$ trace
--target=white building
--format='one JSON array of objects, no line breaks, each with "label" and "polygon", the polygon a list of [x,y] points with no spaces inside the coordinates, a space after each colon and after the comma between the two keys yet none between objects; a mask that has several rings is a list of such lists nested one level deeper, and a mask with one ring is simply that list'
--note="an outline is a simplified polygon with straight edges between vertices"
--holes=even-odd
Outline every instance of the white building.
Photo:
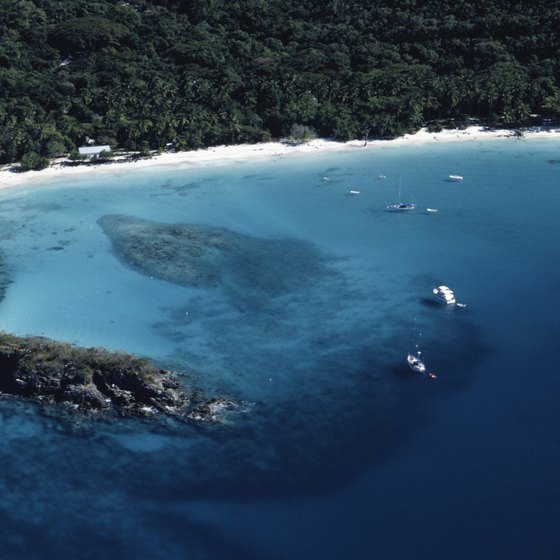
[{"label": "white building", "polygon": [[80,156],[85,156],[94,159],[98,158],[103,151],[111,152],[111,147],[108,145],[102,145],[100,146],[87,146],[79,147],[78,150]]}]

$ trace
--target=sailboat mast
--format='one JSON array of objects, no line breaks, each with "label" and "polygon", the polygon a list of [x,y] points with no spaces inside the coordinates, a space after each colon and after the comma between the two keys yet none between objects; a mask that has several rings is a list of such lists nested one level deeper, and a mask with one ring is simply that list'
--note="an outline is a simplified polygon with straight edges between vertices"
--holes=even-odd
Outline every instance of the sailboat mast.
[{"label": "sailboat mast", "polygon": [[417,334],[416,329],[416,317],[414,320],[412,335],[412,348],[413,348],[412,352],[414,352],[419,358],[421,354],[421,338],[422,334],[421,332]]},{"label": "sailboat mast", "polygon": [[412,332],[411,344],[412,343],[411,353],[413,353],[417,351],[417,347],[416,330],[416,319],[415,317]]}]

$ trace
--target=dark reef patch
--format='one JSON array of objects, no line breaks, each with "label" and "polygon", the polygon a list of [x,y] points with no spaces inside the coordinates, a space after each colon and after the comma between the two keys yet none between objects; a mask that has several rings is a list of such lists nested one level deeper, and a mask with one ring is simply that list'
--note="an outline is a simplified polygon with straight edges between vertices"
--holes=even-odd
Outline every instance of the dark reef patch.
[{"label": "dark reef patch", "polygon": [[159,224],[141,219],[123,215],[105,215],[98,221],[111,240],[116,253],[123,262],[138,272],[180,285],[200,287],[214,285],[219,281],[220,267],[229,253],[235,251],[238,240],[234,234],[229,235],[225,230],[214,229],[201,226]]},{"label": "dark reef patch", "polygon": [[180,285],[205,288],[219,285],[231,290],[239,285],[267,296],[279,296],[309,285],[319,276],[326,272],[323,255],[309,243],[295,239],[259,239],[220,228],[186,224],[163,224],[124,215],[105,215],[98,222],[111,240],[116,253],[123,263],[143,274]]},{"label": "dark reef patch", "polygon": [[0,252],[0,302],[4,299],[6,292],[8,288],[12,282],[12,274],[10,268],[7,264],[2,252]]}]

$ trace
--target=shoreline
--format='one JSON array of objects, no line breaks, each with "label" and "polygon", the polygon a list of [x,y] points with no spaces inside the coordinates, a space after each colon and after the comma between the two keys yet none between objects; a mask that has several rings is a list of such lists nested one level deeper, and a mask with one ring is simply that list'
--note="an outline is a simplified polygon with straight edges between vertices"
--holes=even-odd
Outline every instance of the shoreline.
[{"label": "shoreline", "polygon": [[560,127],[538,127],[517,129],[522,135],[511,129],[497,130],[479,126],[472,126],[465,129],[444,130],[440,132],[429,132],[424,128],[414,134],[407,134],[399,138],[388,140],[370,140],[365,145],[363,140],[356,140],[341,142],[323,139],[314,139],[304,144],[292,145],[281,142],[274,142],[211,147],[192,151],[159,154],[149,158],[131,162],[114,162],[88,166],[64,167],[59,162],[39,171],[15,172],[5,168],[0,171],[0,189],[30,185],[58,179],[65,179],[83,174],[102,173],[113,173],[117,171],[135,171],[141,168],[163,166],[190,166],[195,167],[215,165],[223,165],[237,161],[244,161],[281,158],[313,153],[342,152],[358,148],[368,150],[374,150],[383,147],[410,146],[431,143],[440,143],[489,140],[503,138],[527,140],[536,138],[553,137],[560,138]]}]

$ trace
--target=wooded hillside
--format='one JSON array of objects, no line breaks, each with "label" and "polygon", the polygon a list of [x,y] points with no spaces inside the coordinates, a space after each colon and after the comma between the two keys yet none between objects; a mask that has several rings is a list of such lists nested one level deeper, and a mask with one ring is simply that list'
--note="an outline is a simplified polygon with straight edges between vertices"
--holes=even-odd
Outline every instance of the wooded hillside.
[{"label": "wooded hillside", "polygon": [[395,0],[130,0],[126,2],[102,0],[0,0],[0,162],[12,162],[33,151],[48,157],[73,150],[88,140],[128,149],[158,149],[173,141],[180,150],[227,143],[254,142],[287,135],[294,124],[312,126],[318,134],[343,140],[360,137],[392,137],[425,125],[462,124],[472,115],[494,125],[519,126],[530,123],[532,114],[557,121],[560,116],[560,3],[552,0],[452,0]]}]

